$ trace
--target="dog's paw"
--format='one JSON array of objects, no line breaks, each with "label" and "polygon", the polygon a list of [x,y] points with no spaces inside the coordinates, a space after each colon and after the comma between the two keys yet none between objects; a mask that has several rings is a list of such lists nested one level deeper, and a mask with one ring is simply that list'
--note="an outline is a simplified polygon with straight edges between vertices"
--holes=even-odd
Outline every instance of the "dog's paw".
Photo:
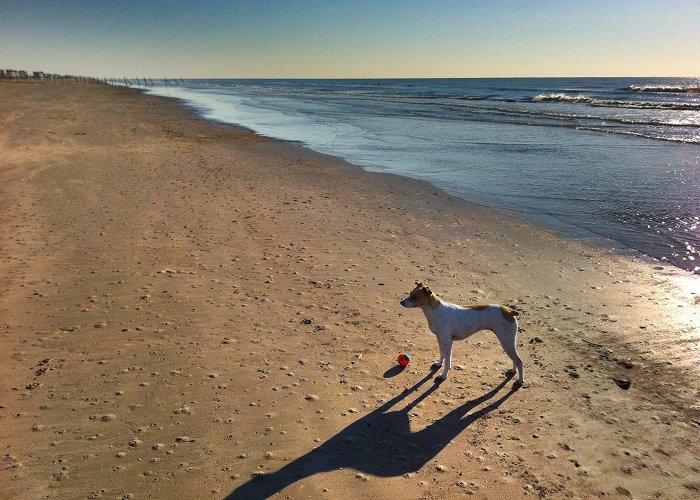
[{"label": "dog's paw", "polygon": [[436,381],[441,382],[445,381],[447,377],[448,376],[444,374],[440,374],[440,375],[436,377]]},{"label": "dog's paw", "polygon": [[524,381],[516,380],[517,381],[513,382],[513,388],[516,389],[525,388],[529,387],[524,383]]},{"label": "dog's paw", "polygon": [[509,377],[513,376],[516,374],[516,370],[514,369],[509,369],[505,370],[505,375]]},{"label": "dog's paw", "polygon": [[431,370],[434,370],[432,371],[439,369],[442,365],[442,363],[438,361],[435,361],[431,366]]}]

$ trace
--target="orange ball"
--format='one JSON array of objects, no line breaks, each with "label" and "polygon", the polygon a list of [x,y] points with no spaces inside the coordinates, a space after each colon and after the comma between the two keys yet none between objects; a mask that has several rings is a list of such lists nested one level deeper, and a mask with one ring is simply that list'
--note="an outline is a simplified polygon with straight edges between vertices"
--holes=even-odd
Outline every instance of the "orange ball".
[{"label": "orange ball", "polygon": [[403,367],[405,367],[410,363],[411,359],[410,355],[406,353],[401,352],[398,356],[397,360],[399,364]]}]

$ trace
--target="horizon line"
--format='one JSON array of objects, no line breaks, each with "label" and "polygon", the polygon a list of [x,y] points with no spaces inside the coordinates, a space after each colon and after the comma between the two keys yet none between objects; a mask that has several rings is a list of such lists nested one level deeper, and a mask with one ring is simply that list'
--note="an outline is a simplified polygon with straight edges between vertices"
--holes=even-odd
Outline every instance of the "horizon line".
[{"label": "horizon line", "polygon": [[[577,79],[610,78],[619,78],[623,79],[638,78],[696,79],[700,80],[700,76],[670,76],[636,75],[598,76],[570,76],[566,75],[554,76],[387,76],[383,77],[371,76],[367,77],[357,76],[335,76],[331,77],[317,76],[310,77],[292,76],[218,76],[201,77],[203,76],[190,77],[186,76],[167,75],[164,77],[157,77],[145,76],[147,78],[161,80],[165,78],[196,80],[212,80],[216,79],[227,80],[438,80],[461,79],[540,79],[563,78]],[[124,76],[110,76],[99,78],[116,79],[120,79]],[[144,76],[139,75],[132,75],[131,78],[144,78]]]}]

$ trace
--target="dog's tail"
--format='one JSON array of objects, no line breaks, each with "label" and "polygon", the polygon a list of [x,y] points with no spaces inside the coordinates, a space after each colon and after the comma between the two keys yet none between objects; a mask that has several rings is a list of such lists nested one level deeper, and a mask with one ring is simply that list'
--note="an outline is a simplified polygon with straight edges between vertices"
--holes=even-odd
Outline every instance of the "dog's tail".
[{"label": "dog's tail", "polygon": [[505,320],[509,322],[515,322],[515,318],[519,315],[518,311],[515,310],[507,306],[500,306],[501,312]]}]

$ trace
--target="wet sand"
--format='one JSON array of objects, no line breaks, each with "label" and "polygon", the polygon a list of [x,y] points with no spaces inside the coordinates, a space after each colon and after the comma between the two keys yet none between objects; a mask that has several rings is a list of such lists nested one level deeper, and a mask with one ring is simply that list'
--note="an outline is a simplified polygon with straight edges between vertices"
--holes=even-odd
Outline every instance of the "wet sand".
[{"label": "wet sand", "polygon": [[[100,86],[2,84],[0,88],[0,420],[1,498],[267,498],[334,498],[573,497],[697,498],[700,485],[700,279],[641,257],[634,258],[559,237],[525,223],[451,197],[427,184],[394,176],[367,173],[342,161],[238,129],[204,122],[172,100],[144,96],[135,90]],[[423,281],[445,300],[461,303],[506,303],[520,311],[519,352],[525,363],[526,387],[516,391],[502,372],[511,365],[492,334],[484,331],[455,346],[452,373],[439,385],[429,370],[438,348],[421,312],[398,305],[417,279]],[[400,350],[414,356],[406,370],[395,368]]]}]

